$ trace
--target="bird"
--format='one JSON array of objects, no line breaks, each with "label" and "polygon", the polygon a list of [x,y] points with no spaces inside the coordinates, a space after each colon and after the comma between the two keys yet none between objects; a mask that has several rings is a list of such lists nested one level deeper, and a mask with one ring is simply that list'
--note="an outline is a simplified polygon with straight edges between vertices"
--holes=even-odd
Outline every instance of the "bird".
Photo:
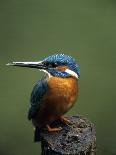
[{"label": "bird", "polygon": [[23,67],[34,68],[44,72],[45,73],[43,77],[37,82],[32,91],[30,99],[30,105],[28,113],[28,119],[31,120],[35,128],[41,129],[46,127],[48,131],[49,132],[57,132],[63,129],[61,128],[63,127],[51,127],[51,125],[54,121],[59,120],[66,124],[71,122],[63,115],[71,109],[76,102],[79,92],[79,82],[78,82],[80,75],[80,67],[79,65],[73,57],[65,54],[59,53],[58,54],[54,54],[47,57],[40,61],[32,62],[13,62],[6,64],[9,66],[14,66]]}]

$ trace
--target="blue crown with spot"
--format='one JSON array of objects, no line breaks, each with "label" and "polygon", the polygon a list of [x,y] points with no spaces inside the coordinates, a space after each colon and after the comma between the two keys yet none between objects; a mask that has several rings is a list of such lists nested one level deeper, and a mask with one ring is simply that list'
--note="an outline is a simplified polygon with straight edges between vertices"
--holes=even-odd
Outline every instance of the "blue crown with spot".
[{"label": "blue crown with spot", "polygon": [[78,64],[79,63],[76,63],[75,59],[72,57],[68,55],[62,54],[55,54],[53,55],[48,57],[43,60],[50,63],[57,63],[59,66],[62,65],[68,66],[69,69],[75,72],[78,76],[79,78],[80,76],[80,68]]}]

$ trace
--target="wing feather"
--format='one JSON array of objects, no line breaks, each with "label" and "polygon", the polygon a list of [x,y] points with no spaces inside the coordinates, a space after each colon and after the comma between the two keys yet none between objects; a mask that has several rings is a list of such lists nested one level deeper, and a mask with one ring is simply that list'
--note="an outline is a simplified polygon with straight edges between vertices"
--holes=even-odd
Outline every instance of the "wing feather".
[{"label": "wing feather", "polygon": [[31,104],[28,114],[28,119],[30,120],[35,117],[41,106],[43,97],[45,93],[46,93],[48,89],[47,80],[45,79],[41,79],[43,80],[38,81],[38,83],[34,86],[33,91],[32,91],[30,100]]}]

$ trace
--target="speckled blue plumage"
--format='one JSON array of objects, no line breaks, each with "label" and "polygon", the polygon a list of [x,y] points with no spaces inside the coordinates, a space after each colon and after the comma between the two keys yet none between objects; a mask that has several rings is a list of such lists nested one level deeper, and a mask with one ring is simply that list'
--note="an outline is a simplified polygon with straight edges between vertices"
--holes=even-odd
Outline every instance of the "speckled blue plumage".
[{"label": "speckled blue plumage", "polygon": [[35,117],[36,114],[39,110],[41,106],[43,97],[44,95],[47,91],[48,90],[47,79],[45,79],[47,78],[43,79],[37,82],[37,84],[35,85],[31,94],[30,103],[31,101],[31,106],[28,113],[28,118],[29,120]]},{"label": "speckled blue plumage", "polygon": [[[60,66],[64,65],[65,67],[65,65],[69,67],[69,69],[75,72],[78,76],[79,78],[80,74],[80,68],[78,64],[76,62],[74,58],[68,55],[62,54],[56,54],[51,56],[50,56],[44,59],[43,61],[46,61],[50,63],[56,63]],[[60,77],[69,77],[70,75],[64,72],[64,73],[59,72],[56,70],[49,68],[48,71],[53,75]]]}]

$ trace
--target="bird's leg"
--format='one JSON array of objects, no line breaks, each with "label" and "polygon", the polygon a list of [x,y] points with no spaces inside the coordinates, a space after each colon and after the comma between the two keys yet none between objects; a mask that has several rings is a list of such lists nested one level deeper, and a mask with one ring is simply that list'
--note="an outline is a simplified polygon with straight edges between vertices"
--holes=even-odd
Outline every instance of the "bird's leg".
[{"label": "bird's leg", "polygon": [[68,124],[72,124],[70,120],[69,120],[65,117],[61,116],[60,119],[61,122],[67,125]]},{"label": "bird's leg", "polygon": [[49,132],[55,132],[63,130],[62,129],[62,127],[56,128],[52,128],[48,125],[46,125],[47,128]]}]

